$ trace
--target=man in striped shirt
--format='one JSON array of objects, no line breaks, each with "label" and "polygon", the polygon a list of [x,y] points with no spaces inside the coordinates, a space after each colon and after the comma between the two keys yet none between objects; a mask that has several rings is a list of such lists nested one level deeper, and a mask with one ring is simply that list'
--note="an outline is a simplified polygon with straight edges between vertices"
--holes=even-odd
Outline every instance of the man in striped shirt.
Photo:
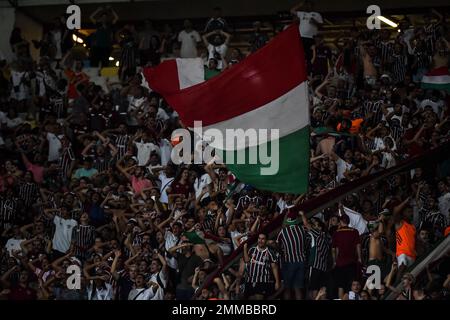
[{"label": "man in striped shirt", "polygon": [[371,119],[369,121],[370,125],[374,125],[378,124],[381,120],[383,115],[382,104],[383,106],[384,102],[379,95],[378,90],[374,89],[371,92],[370,99],[365,100],[363,103],[363,113],[364,117],[369,118]]},{"label": "man in striped shirt", "polygon": [[280,286],[280,282],[277,258],[276,254],[267,246],[267,236],[261,232],[258,236],[257,246],[248,249],[247,243],[244,244],[244,261],[246,264],[247,275],[244,294],[246,298],[253,296],[256,299],[260,300],[268,297],[275,291],[279,290]]},{"label": "man in striped shirt", "polygon": [[64,182],[68,182],[70,180],[73,169],[75,165],[75,156],[71,146],[70,142],[66,136],[64,136],[61,140],[63,150],[59,159],[60,176]]},{"label": "man in striped shirt", "polygon": [[19,200],[14,194],[13,190],[11,188],[7,188],[3,195],[0,194],[0,230],[4,231],[9,228],[15,223],[16,223],[16,219],[18,214],[19,206]]},{"label": "man in striped shirt", "polygon": [[309,257],[309,268],[308,272],[309,282],[309,290],[311,295],[311,299],[314,299],[317,295],[319,289],[328,284],[328,261],[331,249],[331,236],[326,232],[324,223],[318,219],[314,218],[311,219],[312,224],[310,224],[302,211],[300,213],[304,225],[308,231],[311,241],[311,245]]},{"label": "man in striped shirt", "polygon": [[38,198],[39,194],[39,188],[37,184],[33,181],[33,176],[31,171],[27,171],[24,177],[24,181],[20,182],[18,186],[18,191],[19,197],[23,202],[26,208],[30,207],[35,201]]},{"label": "man in striped shirt", "polygon": [[282,253],[281,260],[282,264],[281,268],[282,271],[283,285],[285,289],[284,293],[284,297],[287,301],[291,299],[292,288],[295,293],[295,297],[298,301],[303,299],[303,294],[305,269],[305,265],[307,254],[307,234],[303,226],[299,225],[300,221],[299,221],[297,212],[288,212],[284,227],[282,228],[277,237],[277,243],[280,248]]},{"label": "man in striped shirt", "polygon": [[389,61],[389,70],[393,76],[393,82],[396,84],[403,81],[408,70],[408,58],[402,45],[397,42],[394,47],[394,50],[390,56]]},{"label": "man in striped shirt", "polygon": [[87,258],[87,253],[94,243],[95,237],[95,231],[96,233],[95,227],[89,225],[89,216],[87,213],[83,213],[80,217],[78,226],[74,227],[72,231],[72,235],[71,239],[74,250],[76,257],[83,261]]},{"label": "man in striped shirt", "polygon": [[392,41],[390,39],[390,31],[387,29],[382,29],[380,32],[380,37],[376,42],[375,40],[375,45],[378,50],[378,53],[383,70],[385,70],[388,65],[389,61],[394,49],[394,45]]}]

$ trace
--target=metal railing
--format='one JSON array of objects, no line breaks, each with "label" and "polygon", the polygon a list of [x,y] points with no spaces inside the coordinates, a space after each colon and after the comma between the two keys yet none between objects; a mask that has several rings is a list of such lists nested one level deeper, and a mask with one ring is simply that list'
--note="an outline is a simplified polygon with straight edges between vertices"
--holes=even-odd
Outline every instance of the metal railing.
[{"label": "metal railing", "polygon": [[[409,268],[408,268],[406,272],[411,274],[417,279],[422,272],[425,271],[427,266],[440,259],[447,254],[450,250],[450,236],[443,239],[432,248],[429,253],[428,253],[418,260]],[[393,291],[391,291],[384,300],[395,300],[398,295]],[[394,287],[397,292],[403,290],[401,280],[398,280]]]},{"label": "metal railing", "polygon": [[[389,177],[417,167],[439,163],[450,158],[450,141],[436,148],[419,155],[417,155],[401,162],[397,165],[393,167],[374,174],[363,177],[339,186],[317,197],[308,200],[297,206],[298,210],[304,211],[309,219],[322,210],[331,206],[348,195],[356,192],[374,183],[384,180]],[[209,275],[201,288],[208,287],[216,277],[220,275],[234,264],[241,258],[243,249],[243,242],[239,247],[228,257],[222,266],[220,266]],[[257,232],[262,232],[268,234],[270,239],[280,228],[284,219],[284,214],[279,214],[273,221]],[[250,246],[257,242],[257,233],[248,238],[246,242]],[[196,290],[198,294],[202,290]]]}]

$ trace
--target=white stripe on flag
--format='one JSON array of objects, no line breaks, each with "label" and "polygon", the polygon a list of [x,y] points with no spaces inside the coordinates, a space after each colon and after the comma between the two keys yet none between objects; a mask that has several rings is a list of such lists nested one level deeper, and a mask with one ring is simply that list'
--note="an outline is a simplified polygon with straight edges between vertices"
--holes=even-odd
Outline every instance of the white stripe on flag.
[{"label": "white stripe on flag", "polygon": [[193,86],[200,83],[204,82],[204,66],[202,58],[188,58],[184,59],[178,58],[176,60],[180,90]]},{"label": "white stripe on flag", "polygon": [[424,75],[422,79],[422,82],[426,83],[435,84],[449,84],[450,82],[450,75],[434,76],[428,76]]},{"label": "white stripe on flag", "polygon": [[211,143],[212,147],[224,150],[237,150],[258,145],[271,140],[270,129],[279,129],[279,139],[309,125],[309,119],[308,90],[307,82],[305,81],[285,94],[270,102],[258,108],[225,121],[219,122],[209,126],[203,127],[203,133],[207,139],[212,137],[205,135],[204,131],[210,129],[218,129],[224,138],[226,135],[226,130],[231,128],[235,129],[237,128],[245,130],[255,129],[257,133],[259,129],[267,129],[269,135],[261,136],[251,136],[251,138],[245,135],[239,135],[237,138],[237,144],[233,144],[233,146],[228,148],[223,141],[217,140]]}]

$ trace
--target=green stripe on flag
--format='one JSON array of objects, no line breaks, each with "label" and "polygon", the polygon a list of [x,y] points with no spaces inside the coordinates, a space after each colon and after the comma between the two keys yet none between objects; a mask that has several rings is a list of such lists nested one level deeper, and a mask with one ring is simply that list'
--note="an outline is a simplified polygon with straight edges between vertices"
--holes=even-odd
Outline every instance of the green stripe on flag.
[{"label": "green stripe on flag", "polygon": [[422,82],[421,85],[422,88],[425,89],[446,90],[444,91],[448,91],[446,92],[450,93],[450,83],[437,84],[435,83],[428,83]]},{"label": "green stripe on flag", "polygon": [[[238,179],[243,182],[261,190],[298,194],[307,192],[308,188],[310,149],[309,142],[309,125],[299,130],[283,137],[279,139],[279,158],[278,172],[273,175],[261,175],[261,168],[273,167],[274,164],[263,165],[259,160],[256,164],[249,164],[249,152],[258,152],[261,147],[267,148],[268,157],[272,159],[277,159],[270,152],[271,142],[248,148],[238,151],[227,151],[217,150],[219,156],[223,159],[229,170],[233,172]],[[245,164],[237,164],[236,160],[243,152],[245,156]],[[234,164],[227,163],[227,160],[234,156]]]}]

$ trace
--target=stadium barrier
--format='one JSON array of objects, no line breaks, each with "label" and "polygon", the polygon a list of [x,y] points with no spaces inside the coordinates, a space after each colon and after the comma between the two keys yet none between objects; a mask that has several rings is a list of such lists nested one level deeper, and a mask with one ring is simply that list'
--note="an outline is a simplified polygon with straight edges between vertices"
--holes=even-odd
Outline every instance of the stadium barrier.
[{"label": "stadium barrier", "polygon": [[[422,166],[429,166],[450,159],[450,142],[447,142],[442,145],[419,155],[414,156],[402,161],[397,165],[393,167],[371,175],[365,176],[337,187],[317,197],[308,200],[298,205],[296,209],[303,211],[309,219],[324,209],[328,208],[348,195],[356,192],[376,182],[387,179],[391,176]],[[242,257],[244,243],[241,243],[239,247],[226,259],[223,264],[207,276],[207,278],[203,284],[196,292],[193,297],[197,296],[201,293],[201,289],[208,287],[215,278],[219,276],[237,262]],[[281,228],[284,218],[284,212],[275,218],[271,223],[258,231],[258,233],[262,232],[268,234],[269,238],[273,238],[276,232]],[[256,243],[258,234],[255,234],[250,237],[246,241],[249,247]]]}]

